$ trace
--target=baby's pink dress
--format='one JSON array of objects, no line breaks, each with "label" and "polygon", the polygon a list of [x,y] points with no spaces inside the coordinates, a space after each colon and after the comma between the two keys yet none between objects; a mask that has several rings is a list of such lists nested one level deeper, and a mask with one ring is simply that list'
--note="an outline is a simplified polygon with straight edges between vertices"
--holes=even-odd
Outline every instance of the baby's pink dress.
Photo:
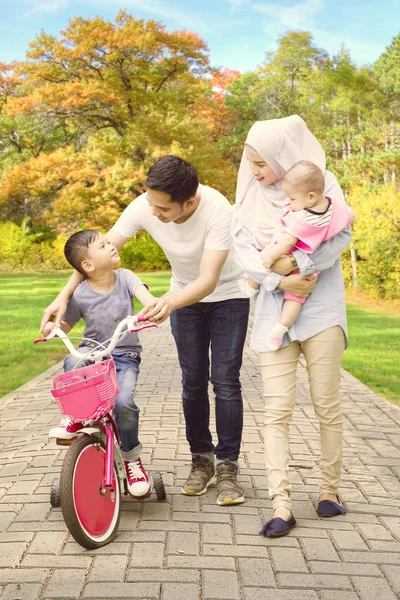
[{"label": "baby's pink dress", "polygon": [[[284,232],[288,232],[298,239],[297,243],[291,248],[288,254],[297,249],[309,254],[313,253],[317,249],[321,243],[335,236],[352,223],[352,216],[346,205],[333,199],[328,198],[330,205],[324,213],[317,213],[309,209],[302,210],[297,212],[291,210],[289,202],[284,208],[284,213],[281,219],[281,228],[276,232],[270,244],[274,246]],[[307,298],[298,297],[288,292],[284,292],[284,298],[296,301],[303,304]],[[298,273],[298,271],[294,271],[291,273]]]}]

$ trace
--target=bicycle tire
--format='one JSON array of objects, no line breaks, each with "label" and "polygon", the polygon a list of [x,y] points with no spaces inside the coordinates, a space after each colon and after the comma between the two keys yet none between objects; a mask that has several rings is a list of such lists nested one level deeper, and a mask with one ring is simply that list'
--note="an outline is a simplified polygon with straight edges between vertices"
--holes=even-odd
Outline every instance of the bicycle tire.
[{"label": "bicycle tire", "polygon": [[156,494],[157,500],[160,501],[164,501],[166,498],[166,493],[164,484],[161,473],[157,471],[153,471],[152,474],[152,478],[153,484]]},{"label": "bicycle tire", "polygon": [[60,477],[57,477],[53,479],[51,487],[50,498],[50,503],[52,507],[59,507],[60,505]]},{"label": "bicycle tire", "polygon": [[108,488],[103,496],[100,491],[103,482],[105,450],[104,443],[95,437],[84,435],[76,440],[68,450],[63,463],[60,477],[61,505],[62,513],[68,529],[76,542],[86,549],[94,549],[99,548],[111,542],[117,534],[120,519],[121,503],[120,484],[116,466],[114,461],[114,499]]}]

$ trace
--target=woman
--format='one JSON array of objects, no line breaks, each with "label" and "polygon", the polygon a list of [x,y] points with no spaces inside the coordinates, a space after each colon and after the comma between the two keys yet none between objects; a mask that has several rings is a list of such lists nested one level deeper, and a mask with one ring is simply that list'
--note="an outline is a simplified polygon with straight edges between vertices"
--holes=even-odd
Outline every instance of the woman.
[{"label": "woman", "polygon": [[[347,331],[343,281],[339,259],[342,251],[349,244],[351,236],[348,228],[320,246],[314,254],[308,255],[296,250],[293,255],[279,259],[279,271],[288,273],[296,269],[301,273],[283,277],[264,268],[259,251],[271,240],[287,200],[280,184],[287,170],[303,159],[311,161],[324,171],[325,179],[325,194],[344,203],[342,191],[333,174],[325,170],[325,153],[300,116],[294,115],[286,118],[255,123],[249,131],[239,171],[233,232],[237,261],[248,276],[262,285],[256,299],[254,323],[251,341],[251,348],[260,353],[260,362],[266,406],[265,415],[265,456],[270,496],[274,510],[274,518],[265,525],[261,533],[268,537],[286,535],[297,523],[291,511],[292,506],[288,476],[289,450],[289,426],[294,409],[297,362],[302,351],[305,356],[314,410],[320,425],[322,486],[317,511],[320,516],[335,516],[346,512],[338,496],[342,458],[342,434],[343,426],[339,395],[341,361],[346,344]],[[284,290],[300,296],[311,294],[303,306],[300,316],[290,328],[281,349],[273,352],[267,350],[267,337],[272,327],[281,314]],[[318,276],[307,277],[316,270],[320,272]]]}]

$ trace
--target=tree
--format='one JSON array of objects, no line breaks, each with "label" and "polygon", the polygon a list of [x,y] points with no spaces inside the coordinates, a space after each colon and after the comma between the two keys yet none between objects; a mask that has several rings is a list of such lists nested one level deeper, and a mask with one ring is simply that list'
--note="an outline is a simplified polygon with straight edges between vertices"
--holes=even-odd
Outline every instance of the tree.
[{"label": "tree", "polygon": [[19,119],[30,127],[40,122],[42,134],[48,124],[54,136],[59,129],[65,132],[63,143],[55,144],[56,149],[47,147],[22,159],[19,164],[6,165],[0,190],[0,199],[3,203],[3,215],[13,207],[20,219],[24,198],[28,197],[37,204],[33,212],[37,219],[55,224],[59,230],[66,221],[71,227],[77,223],[77,219],[105,226],[141,191],[146,171],[155,159],[164,154],[177,153],[199,166],[199,173],[205,183],[224,184],[226,167],[212,138],[213,133],[207,110],[213,98],[206,44],[195,34],[185,31],[167,32],[161,22],[136,20],[121,10],[113,24],[99,17],[92,19],[76,18],[69,22],[60,39],[42,32],[30,46],[26,61],[15,70],[19,82],[13,94],[8,95],[3,106],[8,119]]}]

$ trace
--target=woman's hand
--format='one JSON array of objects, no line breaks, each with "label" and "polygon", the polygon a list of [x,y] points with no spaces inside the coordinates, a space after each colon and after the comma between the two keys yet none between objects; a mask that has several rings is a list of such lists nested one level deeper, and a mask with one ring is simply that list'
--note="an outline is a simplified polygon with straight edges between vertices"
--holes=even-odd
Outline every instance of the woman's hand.
[{"label": "woman's hand", "polygon": [[306,277],[304,277],[299,274],[293,274],[287,276],[282,279],[278,287],[283,291],[287,291],[296,296],[301,297],[306,297],[311,294],[314,290],[316,286],[317,282],[317,274],[313,274]]},{"label": "woman's hand", "polygon": [[293,269],[292,263],[290,257],[289,257],[285,255],[281,257],[274,261],[274,262],[270,268],[273,272],[284,276],[289,274]]},{"label": "woman's hand", "polygon": [[68,297],[60,294],[60,295],[56,297],[54,301],[44,310],[42,319],[41,321],[40,330],[43,334],[47,330],[49,322],[53,321],[55,318],[55,325],[59,327],[61,323],[62,318],[66,311],[68,301]]}]

